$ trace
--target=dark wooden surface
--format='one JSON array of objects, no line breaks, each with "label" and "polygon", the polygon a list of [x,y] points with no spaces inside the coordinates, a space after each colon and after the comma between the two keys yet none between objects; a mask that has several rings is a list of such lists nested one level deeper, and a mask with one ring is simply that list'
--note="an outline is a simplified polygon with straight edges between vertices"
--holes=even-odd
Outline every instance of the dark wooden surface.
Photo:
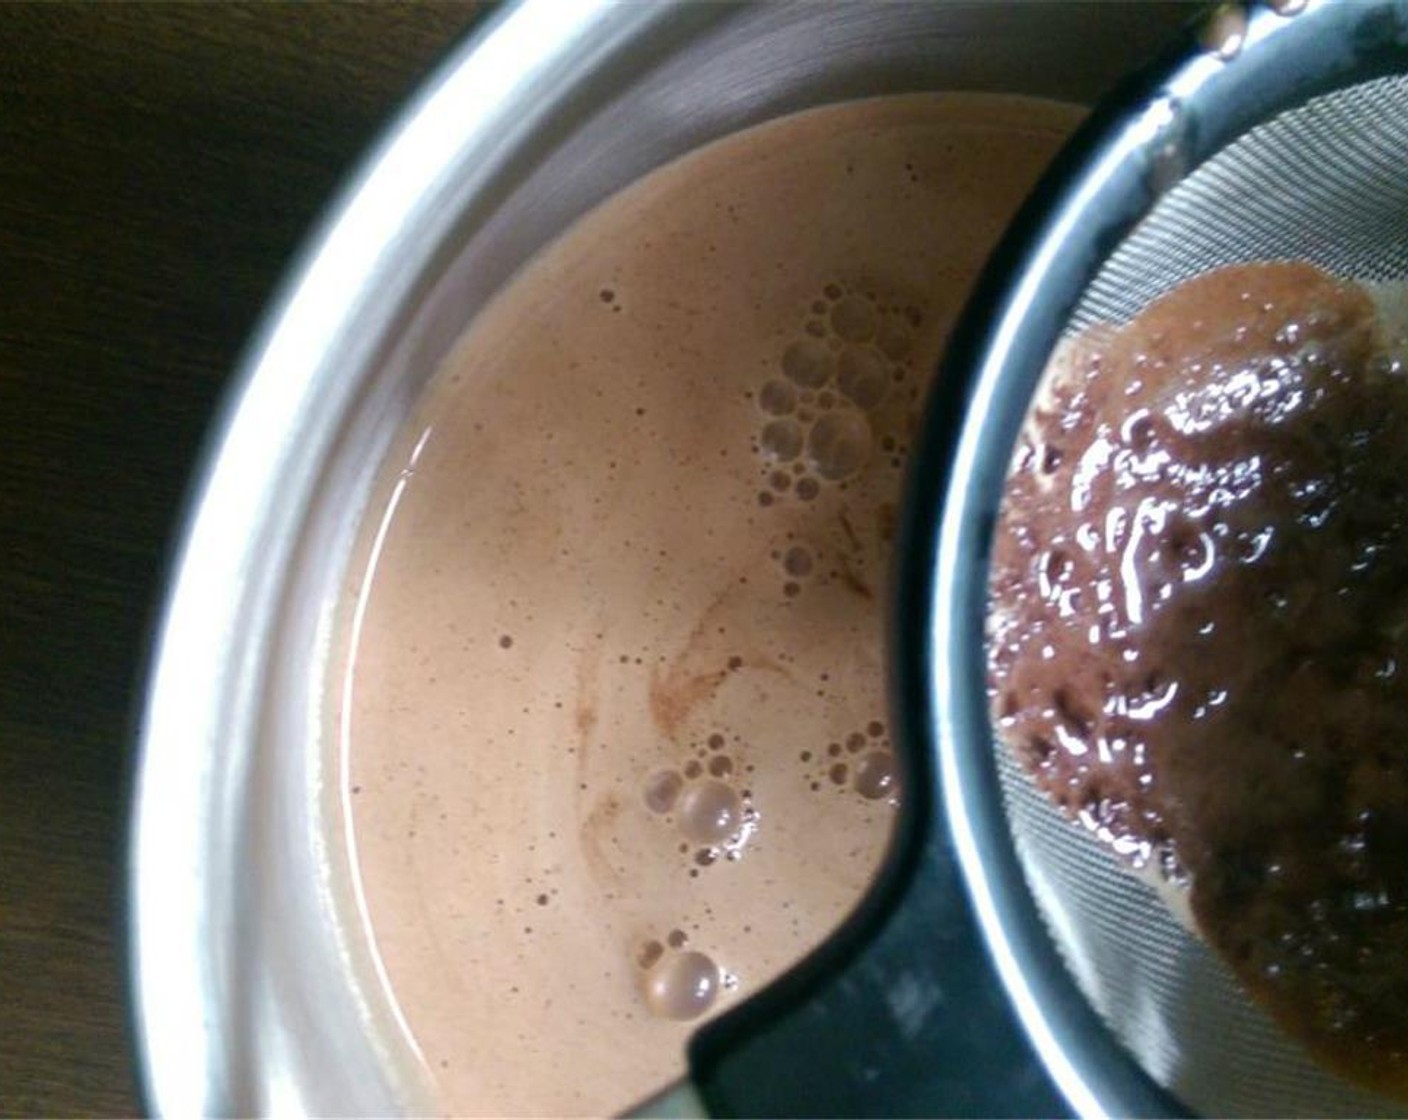
[{"label": "dark wooden surface", "polygon": [[408,92],[480,13],[475,5],[258,6],[0,5],[0,1114],[130,1114],[140,1109],[132,1066],[123,970],[123,875],[132,718],[146,633],[187,478],[224,382],[286,262],[333,191]]}]

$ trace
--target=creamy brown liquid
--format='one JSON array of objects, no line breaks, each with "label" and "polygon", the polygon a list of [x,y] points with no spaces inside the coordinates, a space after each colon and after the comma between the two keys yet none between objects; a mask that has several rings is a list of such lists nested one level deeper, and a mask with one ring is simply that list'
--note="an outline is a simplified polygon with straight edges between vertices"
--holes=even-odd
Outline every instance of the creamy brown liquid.
[{"label": "creamy brown liquid", "polygon": [[1403,321],[1382,317],[1368,291],[1301,263],[1238,265],[1194,278],[1157,301],[1129,324],[1088,333],[1061,352],[1014,463],[995,545],[989,668],[997,724],[1044,788],[1069,812],[1134,863],[1152,862],[1173,879],[1189,882],[1196,927],[1283,1027],[1331,1069],[1382,1092],[1408,1097],[1408,377],[1398,359]]},{"label": "creamy brown liquid", "polygon": [[857,902],[884,854],[898,793],[885,718],[881,628],[896,500],[918,402],[972,278],[1015,208],[1080,114],[1070,106],[966,94],[896,98],[818,110],[731,137],[644,179],[583,220],[525,270],[477,320],[420,406],[386,472],[387,505],[368,514],[365,564],[348,591],[358,601],[344,718],[356,851],[376,944],[393,993],[447,1113],[599,1113],[625,1108],[683,1071],[685,1041],[701,1017],[745,999],[819,942]]}]

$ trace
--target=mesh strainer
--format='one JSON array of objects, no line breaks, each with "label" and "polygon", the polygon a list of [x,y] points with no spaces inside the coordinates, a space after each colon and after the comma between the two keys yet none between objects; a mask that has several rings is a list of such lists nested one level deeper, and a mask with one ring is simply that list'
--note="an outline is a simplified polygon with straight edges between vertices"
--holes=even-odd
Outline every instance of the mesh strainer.
[{"label": "mesh strainer", "polygon": [[[1403,1115],[1406,1107],[1356,1090],[1311,1064],[1245,997],[1229,973],[1177,920],[1152,888],[1135,880],[1107,851],[1068,823],[1005,751],[998,752],[1003,794],[1026,877],[1069,967],[1091,1002],[1148,1071],[1198,1111],[1228,1115]],[[1212,267],[1247,260],[1304,259],[1342,276],[1389,282],[1408,279],[1408,77],[1389,76],[1327,94],[1274,118],[1231,144],[1172,188],[1103,265],[1073,313],[1067,333],[1098,323],[1124,322],[1169,288]]]},{"label": "mesh strainer", "polygon": [[[1222,265],[1255,260],[1302,258],[1345,277],[1387,281],[1408,280],[1408,80],[1405,76],[1408,6],[1350,1],[1289,12],[1224,13],[1217,27],[1230,37],[1230,60],[1214,50],[1183,62],[1105,136],[1106,146],[1071,186],[1010,289],[1008,304],[980,343],[981,378],[953,477],[941,549],[936,627],[954,662],[937,666],[938,702],[954,709],[938,723],[953,748],[946,756],[947,793],[961,848],[976,863],[993,820],[990,783],[971,782],[960,746],[974,737],[969,656],[952,645],[976,631],[973,557],[986,554],[1000,470],[1012,445],[1007,426],[1030,397],[1033,379],[1054,338],[1099,323],[1124,322],[1179,282]],[[1196,1111],[1222,1115],[1402,1115],[1404,1106],[1361,1092],[1319,1069],[1250,1002],[1221,963],[1188,932],[1152,888],[1136,880],[1102,847],[1063,818],[1004,750],[998,753],[1005,828],[1014,838],[1022,875],[1068,971],[1120,1043],[1154,1080]],[[1014,889],[990,868],[966,865],[982,892]]]},{"label": "mesh strainer", "polygon": [[1322,1073],[1243,996],[1227,971],[1177,920],[1158,896],[1055,810],[993,743],[984,688],[983,638],[988,554],[1008,461],[1041,371],[1059,338],[1096,322],[1122,322],[1182,280],[1227,263],[1276,258],[1308,260],[1342,276],[1373,280],[1408,279],[1408,0],[1315,0],[1303,5],[1221,10],[1100,108],[1051,172],[994,257],[955,335],[930,406],[911,489],[897,628],[898,715],[912,752],[896,853],[882,883],[847,929],[774,989],[702,1032],[691,1052],[694,1075],[713,1111],[780,1113],[1047,1114],[1068,1107],[1081,1114],[1358,1115],[1406,1111]]}]

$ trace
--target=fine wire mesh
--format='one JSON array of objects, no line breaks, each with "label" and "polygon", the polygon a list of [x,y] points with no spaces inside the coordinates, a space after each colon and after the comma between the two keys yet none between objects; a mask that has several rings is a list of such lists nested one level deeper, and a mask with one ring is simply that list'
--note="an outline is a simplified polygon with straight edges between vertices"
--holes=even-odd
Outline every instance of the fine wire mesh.
[{"label": "fine wire mesh", "polygon": [[[1198,1113],[1225,1116],[1329,1116],[1408,1115],[1408,1107],[1355,1088],[1313,1064],[1241,991],[1231,973],[1181,922],[1150,883],[1135,877],[1107,849],[1053,807],[1007,750],[999,748],[1004,801],[1029,885],[1067,965],[1091,1004],[1150,1075]],[[1183,280],[1228,263],[1273,259],[1305,259],[1342,277],[1383,282],[1408,281],[1408,77],[1393,77],[1342,89],[1271,119],[1234,142],[1175,186],[1110,257],[1083,296],[1066,334],[1100,323],[1121,323]]]}]

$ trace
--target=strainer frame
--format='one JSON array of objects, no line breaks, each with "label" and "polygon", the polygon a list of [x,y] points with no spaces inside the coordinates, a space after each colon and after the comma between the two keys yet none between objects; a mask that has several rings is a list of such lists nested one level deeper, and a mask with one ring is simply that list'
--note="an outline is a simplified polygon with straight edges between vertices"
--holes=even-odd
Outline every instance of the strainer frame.
[{"label": "strainer frame", "polygon": [[1005,814],[985,690],[984,626],[990,553],[1003,485],[1018,434],[1048,358],[1084,293],[1105,261],[1173,185],[1254,127],[1325,93],[1408,69],[1408,4],[1401,0],[1321,0],[1294,12],[1259,6],[1247,13],[1241,48],[1227,58],[1208,47],[1204,31],[1194,27],[1165,57],[1102,104],[1049,171],[989,262],[955,330],[927,408],[911,473],[900,559],[895,675],[902,732],[938,758],[931,786],[990,958],[1034,1050],[1066,1100],[1080,1115],[1168,1115],[1184,1108],[1154,1083],[1095,1014],[1059,955],[1032,897]]}]

